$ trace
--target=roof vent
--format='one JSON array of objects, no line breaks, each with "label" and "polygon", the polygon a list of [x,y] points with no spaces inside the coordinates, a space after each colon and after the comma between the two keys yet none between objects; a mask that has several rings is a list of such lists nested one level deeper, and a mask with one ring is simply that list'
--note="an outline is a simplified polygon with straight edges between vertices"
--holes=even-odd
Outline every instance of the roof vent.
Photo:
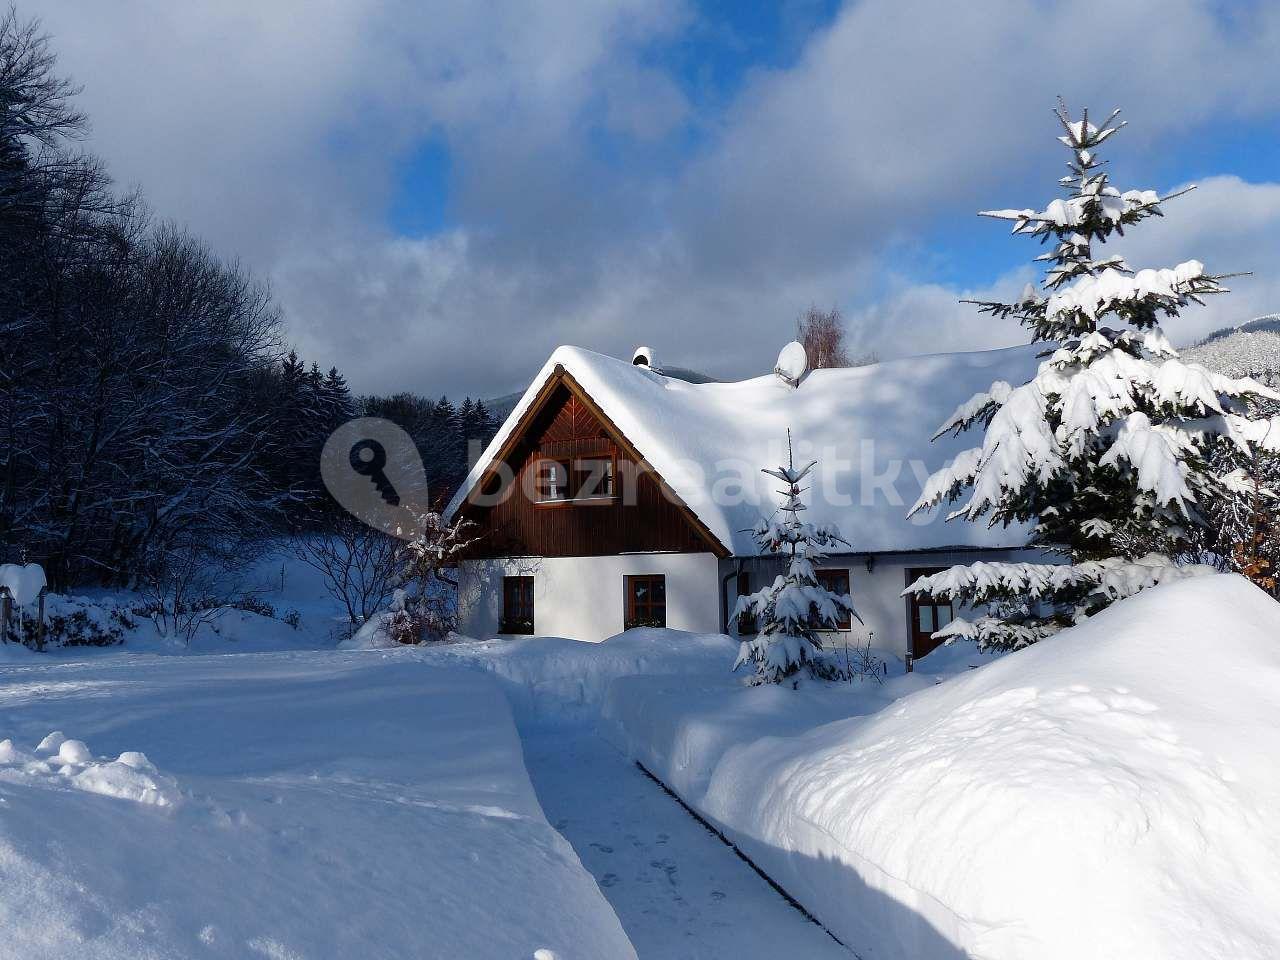
[{"label": "roof vent", "polygon": [[805,375],[808,369],[808,360],[806,350],[801,343],[794,341],[781,348],[775,368],[773,372],[783,381],[793,387],[797,387]]},{"label": "roof vent", "polygon": [[635,350],[632,360],[632,365],[645,367],[659,373],[661,372],[661,368],[658,362],[655,354],[652,348],[647,346],[640,346]]}]

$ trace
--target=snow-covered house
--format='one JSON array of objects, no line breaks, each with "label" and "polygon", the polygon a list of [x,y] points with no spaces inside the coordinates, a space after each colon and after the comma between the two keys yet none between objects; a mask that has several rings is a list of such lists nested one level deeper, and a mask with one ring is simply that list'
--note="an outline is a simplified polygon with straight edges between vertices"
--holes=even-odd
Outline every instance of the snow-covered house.
[{"label": "snow-covered house", "polygon": [[843,625],[855,643],[871,635],[874,647],[907,663],[936,646],[930,635],[954,615],[948,605],[903,599],[902,590],[915,577],[952,564],[1027,556],[1026,531],[908,513],[929,474],[966,447],[964,439],[930,438],[953,409],[995,380],[1023,383],[1036,372],[1034,347],[900,359],[856,368],[813,370],[796,378],[784,370],[741,382],[697,384],[662,375],[645,349],[630,363],[573,347],[561,347],[549,358],[447,508],[448,517],[464,516],[479,525],[480,544],[460,568],[460,628],[469,635],[483,637],[524,633],[601,640],[633,625],[658,625],[698,632],[751,630],[751,624],[731,622],[737,596],[754,591],[781,571],[780,558],[762,555],[750,532],[757,521],[774,513],[781,498],[776,481],[760,472],[787,460],[786,437],[790,429],[797,462],[817,459],[805,519],[837,525],[851,547],[822,561],[820,578],[831,589],[851,592],[862,620]]}]

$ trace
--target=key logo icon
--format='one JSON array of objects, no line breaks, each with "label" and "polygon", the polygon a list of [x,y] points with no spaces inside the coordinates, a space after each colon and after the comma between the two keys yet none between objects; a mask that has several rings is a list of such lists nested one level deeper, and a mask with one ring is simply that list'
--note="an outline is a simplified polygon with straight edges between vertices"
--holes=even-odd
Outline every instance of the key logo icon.
[{"label": "key logo icon", "polygon": [[321,475],[327,488],[342,507],[365,523],[393,535],[408,539],[417,533],[428,507],[426,479],[421,457],[411,437],[393,422],[379,418],[359,418],[342,425],[329,437],[321,454]]},{"label": "key logo icon", "polygon": [[353,445],[349,457],[352,468],[359,474],[369,477],[386,503],[397,507],[400,503],[399,496],[384,470],[387,460],[385,448],[375,439],[364,439]]}]

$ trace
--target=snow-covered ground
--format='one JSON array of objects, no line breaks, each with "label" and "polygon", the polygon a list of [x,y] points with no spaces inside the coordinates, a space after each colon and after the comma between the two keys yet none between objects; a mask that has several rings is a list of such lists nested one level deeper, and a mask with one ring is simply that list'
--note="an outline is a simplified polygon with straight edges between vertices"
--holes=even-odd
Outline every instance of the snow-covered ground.
[{"label": "snow-covered ground", "polygon": [[[45,599],[46,622],[81,618],[84,624],[72,630],[82,638],[92,635],[106,642],[104,646],[84,645],[84,641],[62,647],[54,636],[45,652],[49,657],[81,659],[88,656],[124,652],[176,655],[334,649],[352,630],[339,602],[327,593],[321,574],[296,556],[287,540],[271,544],[235,578],[215,583],[224,605],[189,617],[189,629],[154,619],[144,612],[154,598],[135,591],[99,588],[79,589],[67,595],[49,593]],[[21,644],[0,642],[0,661],[28,661],[32,653]],[[34,601],[27,609],[28,616],[34,616]]]},{"label": "snow-covered ground", "polygon": [[786,700],[787,691],[731,695],[648,677],[614,683],[603,707],[616,739],[722,830],[864,957],[1033,959],[1103,957],[1260,959],[1280,956],[1280,639],[1280,606],[1242,578],[1216,575],[1153,588],[1042,644],[904,698],[868,716],[822,723],[823,697]]},{"label": "snow-covered ground", "polygon": [[813,960],[848,960],[851,954],[789,904],[619,752],[581,726],[540,726],[522,728],[526,760],[536,791],[549,820],[570,841],[608,899],[642,960],[773,960],[787,956]]},{"label": "snow-covered ground", "polygon": [[631,764],[637,758],[727,835],[863,958],[1269,958],[1280,954],[1280,766],[1280,607],[1239,577],[1208,577],[1152,589],[1047,642],[1004,658],[980,655],[964,642],[936,651],[911,675],[858,683],[746,688],[728,670],[737,646],[728,637],[639,629],[597,645],[547,637],[386,650],[328,650],[179,657],[109,651],[28,654],[0,668],[0,821],[0,957],[527,957],[758,958],[847,956]]},{"label": "snow-covered ground", "polygon": [[[318,958],[627,958],[635,955],[614,914],[568,843],[547,824],[529,782],[508,704],[491,678],[414,661],[410,655],[294,653],[182,658],[127,655],[6,667],[0,686],[0,858],[0,957],[153,958],[211,957]],[[55,730],[81,745],[39,746]],[[142,777],[156,781],[152,792],[139,789]]]}]

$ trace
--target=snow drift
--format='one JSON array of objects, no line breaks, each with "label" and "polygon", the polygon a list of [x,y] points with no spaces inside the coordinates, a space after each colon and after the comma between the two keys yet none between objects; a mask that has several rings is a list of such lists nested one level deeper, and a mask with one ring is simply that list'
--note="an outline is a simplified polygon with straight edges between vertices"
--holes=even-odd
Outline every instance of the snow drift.
[{"label": "snow drift", "polygon": [[[474,671],[447,670],[397,655],[292,652],[218,657],[113,657],[65,664],[43,659],[6,668],[0,685],[0,958],[18,960],[262,960],[324,960],[426,958],[478,960],[635,960],[635,952],[612,910],[568,843],[547,821],[529,780],[510,709],[495,681]],[[68,739],[55,725],[88,741]]]},{"label": "snow drift", "polygon": [[71,788],[155,806],[176,806],[182,799],[175,780],[159,773],[143,753],[136,751],[123,751],[116,759],[94,758],[84,742],[66,738],[62,731],[56,731],[43,738],[32,753],[24,752],[9,739],[0,740],[0,781],[16,784],[57,787],[65,784]]},{"label": "snow drift", "polygon": [[[679,762],[712,768],[685,799],[722,827],[759,863],[864,957],[1074,960],[1085,957],[1269,959],[1280,954],[1280,725],[1280,606],[1242,578],[1219,575],[1153,588],[1046,642],[909,697],[870,717],[836,721],[787,738],[763,737],[768,731],[745,729],[736,745],[715,744],[715,756],[689,757],[686,737]],[[661,768],[662,745],[650,745],[659,776],[680,774]]]}]

